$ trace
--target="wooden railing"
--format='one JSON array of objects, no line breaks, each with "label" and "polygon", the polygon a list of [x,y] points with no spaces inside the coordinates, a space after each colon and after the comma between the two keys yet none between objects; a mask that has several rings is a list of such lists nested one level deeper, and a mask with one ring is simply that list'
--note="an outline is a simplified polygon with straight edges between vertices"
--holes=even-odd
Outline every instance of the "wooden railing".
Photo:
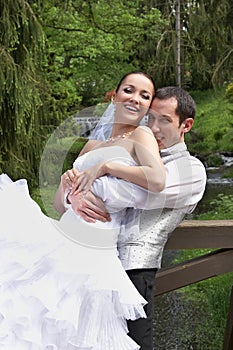
[{"label": "wooden railing", "polygon": [[[174,250],[183,249],[197,249],[204,248],[217,249],[209,253],[167,268],[163,268],[157,273],[156,278],[155,297],[182,287],[213,277],[229,272],[233,271],[233,220],[216,220],[206,221],[193,220],[185,221],[179,225],[170,237],[166,245],[165,249],[170,249]],[[222,350],[233,350],[233,288],[232,290],[231,299],[224,340]]]}]

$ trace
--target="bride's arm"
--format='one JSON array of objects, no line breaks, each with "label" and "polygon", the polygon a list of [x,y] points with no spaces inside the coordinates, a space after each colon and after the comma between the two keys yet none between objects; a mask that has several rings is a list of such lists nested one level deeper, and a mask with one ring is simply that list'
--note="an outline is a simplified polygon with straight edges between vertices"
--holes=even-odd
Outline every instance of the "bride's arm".
[{"label": "bride's arm", "polygon": [[[151,130],[146,127],[138,127],[134,132],[130,140],[133,142],[133,147],[138,166],[131,166],[122,164],[118,162],[110,161],[100,163],[78,174],[78,176],[73,176],[73,189],[70,194],[73,194],[78,186],[78,192],[82,191],[84,188],[88,191],[95,180],[105,175],[110,175],[127,181],[128,182],[133,183],[146,189],[152,192],[158,192],[162,191],[165,185],[165,169],[159,153],[158,145]],[[64,198],[68,192],[61,183],[58,190],[55,195],[54,206],[58,212],[63,213],[66,209],[64,203]],[[87,142],[80,154],[81,155],[93,149],[100,141],[92,141]]]},{"label": "bride's arm", "polygon": [[73,181],[78,177],[78,171],[75,169],[71,169],[69,170],[61,176],[61,178],[59,186],[55,194],[54,199],[54,208],[61,214],[63,214],[66,210],[66,208],[64,204],[64,198],[68,195],[71,190]]},{"label": "bride's arm", "polygon": [[[79,176],[79,172],[75,169],[74,168],[65,172],[61,177],[60,183],[54,197],[54,207],[61,215],[65,212],[67,208],[66,208],[64,200],[72,189],[72,185],[78,177]],[[88,152],[95,147],[96,147],[96,145],[100,143],[100,141],[94,140],[89,140],[85,145],[80,152],[79,155],[80,156],[85,153]]]},{"label": "bride's arm", "polygon": [[152,192],[159,192],[163,190],[165,185],[165,178],[166,178],[164,165],[160,156],[158,145],[153,134],[151,130],[147,127],[140,126],[133,132],[132,138],[136,159],[139,166],[129,166],[112,162],[108,162],[105,164],[106,174],[112,175],[112,176],[120,178],[144,188]]},{"label": "bride's arm", "polygon": [[133,144],[134,155],[139,166],[131,166],[123,164],[113,160],[105,161],[94,166],[80,173],[74,187],[73,193],[78,186],[78,193],[84,189],[88,191],[95,180],[105,175],[110,175],[127,181],[135,184],[153,192],[158,192],[162,191],[165,185],[165,171],[163,163],[160,157],[158,145],[151,130],[146,127],[138,127],[132,135],[130,140]]}]

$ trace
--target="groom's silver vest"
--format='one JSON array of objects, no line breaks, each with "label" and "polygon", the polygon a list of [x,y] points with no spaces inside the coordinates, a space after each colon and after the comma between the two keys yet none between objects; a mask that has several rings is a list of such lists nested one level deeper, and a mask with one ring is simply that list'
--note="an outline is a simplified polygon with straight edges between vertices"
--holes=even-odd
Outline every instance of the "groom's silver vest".
[{"label": "groom's silver vest", "polygon": [[[203,165],[196,159],[190,156],[184,143],[179,143],[166,150],[162,150],[161,154],[167,173],[167,181],[170,185],[165,189],[166,193],[164,203],[157,203],[157,208],[161,205],[160,209],[146,210],[143,211],[138,209],[128,208],[121,227],[121,231],[118,240],[118,245],[119,257],[125,269],[150,268],[160,268],[163,251],[169,235],[179,224],[183,219],[186,213],[195,208],[196,204],[201,198],[203,194],[205,185],[205,171],[201,173],[200,169],[204,169]],[[174,199],[177,192],[177,201],[174,206]],[[195,167],[201,167],[198,172]],[[200,176],[195,178],[197,172]]]},{"label": "groom's silver vest", "polygon": [[[182,209],[154,209],[156,210],[143,211],[140,216],[139,212],[137,218],[131,227],[123,227],[119,239],[118,247],[119,257],[125,270],[131,269],[144,268],[160,268],[164,247],[167,241],[169,233],[171,233],[183,219],[185,214]],[[127,209],[130,211],[134,209]]]}]

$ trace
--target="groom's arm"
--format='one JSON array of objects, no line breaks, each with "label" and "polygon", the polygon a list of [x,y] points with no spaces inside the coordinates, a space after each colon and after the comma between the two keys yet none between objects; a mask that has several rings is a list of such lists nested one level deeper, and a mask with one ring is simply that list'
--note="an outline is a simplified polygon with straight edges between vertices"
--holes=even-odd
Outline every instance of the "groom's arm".
[{"label": "groom's arm", "polygon": [[92,223],[93,223],[97,220],[101,221],[106,222],[111,220],[110,214],[108,212],[105,207],[105,204],[101,198],[94,194],[90,191],[86,192],[82,192],[78,194],[69,195],[65,200],[66,201],[68,200],[68,206],[66,202],[66,206],[66,207],[71,206],[74,211],[75,212],[79,215],[86,221]]},{"label": "groom's arm", "polygon": [[167,174],[166,185],[164,190],[158,193],[152,193],[138,186],[123,180],[105,176],[95,181],[92,188],[93,194],[89,193],[86,195],[74,195],[69,197],[69,199],[72,204],[73,210],[83,217],[86,220],[92,222],[95,220],[107,221],[109,217],[107,217],[107,212],[118,210],[124,207],[130,207],[143,209],[172,208],[187,208],[187,211],[195,206],[197,202],[201,199],[205,188],[206,177],[204,168],[200,162],[194,162],[191,167],[192,171],[186,171],[182,168],[182,173],[168,172]]},{"label": "groom's arm", "polygon": [[[84,219],[89,222],[94,222],[98,220],[105,222],[111,220],[109,212],[114,212],[126,207],[136,207],[137,202],[135,194],[138,192],[138,186],[126,181],[112,177],[107,176],[103,176],[95,181],[92,186],[92,191],[77,193],[79,194],[69,194],[67,199],[73,210],[78,214]],[[147,194],[146,190],[141,193],[143,197],[142,202],[144,202],[144,199]]]}]

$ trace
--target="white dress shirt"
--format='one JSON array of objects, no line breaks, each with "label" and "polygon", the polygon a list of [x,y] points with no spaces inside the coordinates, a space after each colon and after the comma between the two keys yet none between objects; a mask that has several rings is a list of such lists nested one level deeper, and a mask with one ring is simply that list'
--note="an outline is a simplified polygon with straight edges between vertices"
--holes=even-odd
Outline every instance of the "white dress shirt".
[{"label": "white dress shirt", "polygon": [[159,193],[152,193],[134,184],[109,176],[105,176],[97,180],[93,186],[94,193],[100,197],[105,201],[109,211],[113,211],[123,206],[122,203],[127,203],[128,210],[122,219],[121,232],[118,238],[118,246],[119,256],[125,269],[152,268],[160,268],[163,251],[169,235],[179,224],[187,213],[193,211],[195,207],[202,197],[204,193],[206,182],[206,174],[205,169],[202,163],[188,152],[185,143],[179,143],[171,147],[160,151],[166,170],[166,184],[164,190]]}]

